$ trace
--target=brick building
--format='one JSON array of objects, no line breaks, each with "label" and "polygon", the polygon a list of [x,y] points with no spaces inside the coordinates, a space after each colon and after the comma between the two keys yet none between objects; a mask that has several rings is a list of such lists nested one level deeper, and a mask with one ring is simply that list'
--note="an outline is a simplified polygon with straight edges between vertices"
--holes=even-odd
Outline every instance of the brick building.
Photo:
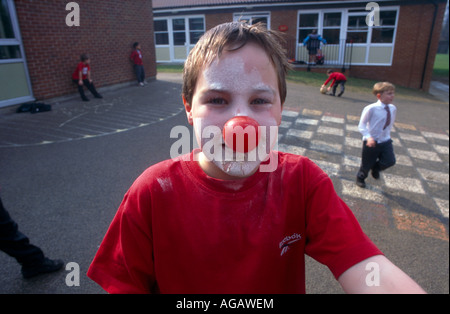
[{"label": "brick building", "polygon": [[[271,29],[279,30],[285,33],[288,57],[294,61],[298,70],[324,71],[329,68],[344,70],[349,76],[379,80],[388,80],[396,84],[412,88],[428,90],[429,86],[446,4],[446,0],[425,1],[421,0],[398,1],[380,0],[373,2],[357,0],[296,1],[279,0],[153,0],[154,25],[157,62],[183,62],[190,50],[205,31],[218,24],[231,21],[244,20],[250,23],[263,22]],[[323,66],[308,66],[309,57],[303,41],[314,28],[328,43],[321,47],[326,60]],[[369,17],[374,20],[365,20]]]},{"label": "brick building", "polygon": [[78,0],[74,1],[79,6],[79,26],[67,26],[65,17],[76,12],[69,7],[66,11],[66,5],[71,1],[51,0],[0,0],[0,107],[22,103],[34,100],[43,100],[76,93],[76,87],[70,79],[82,53],[87,53],[91,58],[91,65],[93,80],[97,87],[133,82],[135,78],[129,56],[134,42],[140,41],[144,55],[144,64],[147,77],[156,77],[156,71],[152,5],[151,0],[135,0],[131,1],[113,0]]}]

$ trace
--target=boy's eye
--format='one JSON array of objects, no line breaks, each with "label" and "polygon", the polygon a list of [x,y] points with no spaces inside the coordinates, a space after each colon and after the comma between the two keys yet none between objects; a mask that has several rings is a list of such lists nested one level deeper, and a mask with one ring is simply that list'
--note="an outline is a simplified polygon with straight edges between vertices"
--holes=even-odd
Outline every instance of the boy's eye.
[{"label": "boy's eye", "polygon": [[222,105],[226,104],[226,101],[222,98],[212,98],[208,100],[208,103],[218,105]]},{"label": "boy's eye", "polygon": [[271,102],[266,99],[260,98],[256,98],[258,99],[255,99],[250,103],[256,105],[260,105],[269,103]]}]

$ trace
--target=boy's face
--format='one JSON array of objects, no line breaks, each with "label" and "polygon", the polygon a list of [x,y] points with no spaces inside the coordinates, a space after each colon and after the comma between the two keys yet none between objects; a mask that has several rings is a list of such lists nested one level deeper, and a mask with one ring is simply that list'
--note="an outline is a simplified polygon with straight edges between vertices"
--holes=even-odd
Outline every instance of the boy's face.
[{"label": "boy's face", "polygon": [[390,104],[392,103],[395,96],[395,91],[393,90],[388,90],[381,93],[377,94],[377,98],[383,103],[386,104]]},{"label": "boy's face", "polygon": [[[257,121],[260,126],[265,126],[267,130],[278,127],[281,122],[282,106],[278,86],[278,77],[275,68],[264,50],[255,44],[249,43],[236,51],[224,51],[220,58],[216,58],[211,65],[205,68],[200,72],[191,104],[185,104],[189,123],[194,126],[197,141],[202,148],[206,142],[211,141],[208,133],[205,138],[201,137],[205,128],[213,126],[215,130],[222,130],[226,122],[236,116],[247,116]],[[232,161],[216,158],[206,160],[200,157],[199,163],[203,170],[212,176],[223,179],[232,179],[236,177],[247,177],[254,173],[258,168],[263,158],[247,158],[251,155],[246,154],[246,158],[242,161]],[[272,147],[277,141],[267,134],[262,134],[260,142],[267,147]],[[221,142],[221,157],[224,157],[225,151],[231,149]],[[222,139],[221,134],[214,134],[214,139]]]}]

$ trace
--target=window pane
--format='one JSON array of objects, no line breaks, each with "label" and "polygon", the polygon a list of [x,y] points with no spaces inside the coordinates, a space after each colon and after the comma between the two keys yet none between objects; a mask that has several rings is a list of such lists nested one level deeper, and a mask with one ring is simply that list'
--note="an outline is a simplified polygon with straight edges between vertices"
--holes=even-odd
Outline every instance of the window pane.
[{"label": "window pane", "polygon": [[393,41],[394,29],[392,28],[373,28],[372,35],[372,43],[392,43]]},{"label": "window pane", "polygon": [[393,26],[395,25],[396,17],[396,11],[381,11],[380,14],[380,26]]},{"label": "window pane", "polygon": [[179,45],[184,45],[186,42],[186,37],[184,32],[175,32],[173,33],[174,41],[174,45],[181,46]]},{"label": "window pane", "polygon": [[341,29],[324,29],[323,31],[323,35],[322,37],[326,40],[327,44],[339,44],[340,30]]},{"label": "window pane", "polygon": [[258,17],[256,18],[252,18],[252,24],[262,23],[263,24],[266,26],[267,26],[267,18],[265,17]]},{"label": "window pane", "polygon": [[189,21],[189,28],[191,31],[196,30],[202,30],[204,29],[204,25],[203,20],[202,18],[190,18]]},{"label": "window pane", "polygon": [[204,33],[202,32],[190,32],[190,44],[192,45],[197,43],[200,38]]},{"label": "window pane", "polygon": [[173,25],[173,29],[174,31],[179,30],[185,30],[185,20],[183,19],[174,19],[173,21],[172,19]]},{"label": "window pane", "polygon": [[299,43],[302,43],[306,37],[310,34],[311,34],[313,29],[300,29],[299,32],[299,37],[298,35],[299,41]]},{"label": "window pane", "polygon": [[338,28],[341,24],[341,13],[325,13],[324,16],[324,27],[331,26],[338,26]]},{"label": "window pane", "polygon": [[300,14],[300,27],[309,27],[316,28],[318,25],[318,14]]},{"label": "window pane", "polygon": [[348,32],[347,35],[347,42],[350,43],[367,43],[367,32]]},{"label": "window pane", "polygon": [[0,46],[0,59],[21,59],[20,46]]},{"label": "window pane", "polygon": [[349,16],[348,19],[348,29],[351,30],[356,30],[367,29],[368,27],[365,20],[365,16]]},{"label": "window pane", "polygon": [[157,45],[168,45],[169,43],[168,37],[168,33],[155,33],[155,41]]},{"label": "window pane", "polygon": [[9,12],[8,4],[6,0],[1,0],[0,7],[0,38],[15,38],[12,24],[11,19]]},{"label": "window pane", "polygon": [[155,20],[154,23],[154,31],[167,31],[168,29],[167,25],[167,21],[165,20]]}]

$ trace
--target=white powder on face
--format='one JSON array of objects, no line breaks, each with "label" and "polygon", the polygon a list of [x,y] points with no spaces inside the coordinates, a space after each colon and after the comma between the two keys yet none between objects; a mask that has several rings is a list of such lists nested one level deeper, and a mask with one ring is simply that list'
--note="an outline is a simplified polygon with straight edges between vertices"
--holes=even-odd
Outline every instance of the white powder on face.
[{"label": "white powder on face", "polygon": [[247,177],[254,173],[260,165],[260,161],[213,161],[216,166],[228,175],[236,177]]},{"label": "white powder on face", "polygon": [[[247,177],[254,173],[260,165],[262,161],[266,159],[267,155],[266,151],[271,149],[277,140],[277,131],[274,136],[267,136],[266,132],[261,132],[259,144],[253,151],[240,155],[218,141],[222,139],[222,131],[220,128],[225,122],[224,117],[231,118],[235,116],[248,116],[251,111],[246,101],[242,101],[248,94],[257,91],[274,91],[269,85],[265,84],[259,71],[257,68],[250,69],[246,69],[244,59],[240,56],[229,55],[225,58],[217,59],[212,62],[210,66],[203,71],[203,77],[209,90],[223,91],[232,94],[240,100],[237,106],[231,106],[219,116],[208,116],[193,122],[198,142],[206,149],[203,153],[209,161],[214,163],[220,170],[229,175],[237,177]],[[273,116],[261,115],[255,118],[261,126],[265,126],[269,129],[279,127],[276,120]],[[208,131],[207,139],[201,138],[204,130],[209,126],[217,126],[217,132]],[[208,151],[213,146],[213,152]]]},{"label": "white powder on face", "polygon": [[217,59],[213,61],[211,65],[204,70],[203,74],[207,83],[211,89],[226,90],[241,93],[252,88],[256,89],[261,86],[262,78],[258,70],[257,69],[253,69],[248,72],[245,71],[245,64],[243,59],[238,56],[234,56],[223,59]]}]

